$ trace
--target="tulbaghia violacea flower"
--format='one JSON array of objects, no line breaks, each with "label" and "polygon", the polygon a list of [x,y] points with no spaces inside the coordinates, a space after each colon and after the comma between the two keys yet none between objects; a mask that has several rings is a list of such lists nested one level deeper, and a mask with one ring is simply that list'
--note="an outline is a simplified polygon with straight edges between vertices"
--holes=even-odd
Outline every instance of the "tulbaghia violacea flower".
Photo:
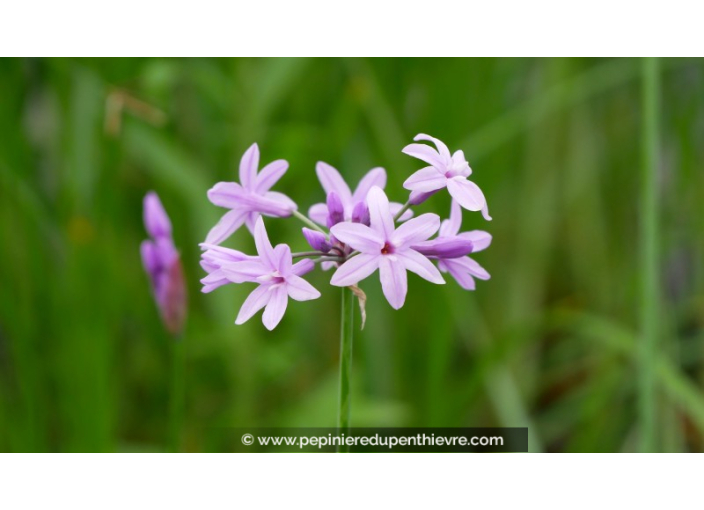
[{"label": "tulbaghia violacea flower", "polygon": [[439,284],[445,283],[437,268],[423,255],[411,246],[426,240],[438,231],[441,222],[437,215],[429,213],[410,220],[396,229],[387,196],[381,188],[374,185],[366,196],[370,215],[370,226],[354,223],[339,223],[331,228],[332,234],[339,240],[361,253],[350,258],[337,269],[331,280],[331,284],[337,286],[347,286],[354,285],[366,278],[379,268],[380,277],[383,293],[393,308],[398,309],[403,306],[407,292],[407,271],[414,272],[426,280]]},{"label": "tulbaghia violacea flower", "polygon": [[[289,297],[297,301],[305,301],[319,298],[321,293],[301,277],[313,269],[314,263],[309,259],[304,259],[293,265],[290,247],[284,244],[280,244],[273,248],[268,238],[263,219],[259,217],[254,228],[254,238],[258,256],[236,261],[218,261],[217,273],[233,283],[253,282],[260,284],[247,298],[241,308],[235,323],[239,325],[245,322],[261,309],[266,307],[262,317],[262,322],[267,329],[272,330],[281,320],[286,310]],[[216,282],[205,282],[210,285],[220,281],[219,276],[215,276]],[[235,258],[239,255],[229,254]]]},{"label": "tulbaghia violacea flower", "polygon": [[[380,167],[370,170],[361,180],[353,193],[338,171],[327,163],[319,162],[316,166],[316,172],[319,180],[326,193],[327,203],[314,204],[309,211],[309,217],[319,224],[330,227],[342,221],[350,221],[358,223],[368,223],[368,213],[366,205],[367,194],[374,185],[384,190],[387,180],[386,171]],[[399,203],[391,203],[392,214],[396,214],[403,205]],[[399,221],[404,221],[413,216],[412,211],[406,211]]]},{"label": "tulbaghia violacea flower", "polygon": [[297,208],[296,204],[284,194],[268,190],[284,175],[288,168],[288,163],[284,160],[277,160],[270,163],[258,172],[260,155],[258,145],[255,143],[246,151],[241,160],[239,169],[240,183],[232,182],[220,182],[208,191],[208,198],[214,205],[230,209],[207,235],[205,244],[220,244],[245,223],[252,232],[256,221],[260,214],[276,217],[289,217]]},{"label": "tulbaghia violacea flower", "polygon": [[186,293],[180,257],[173,243],[171,223],[156,193],[150,192],[144,198],[143,210],[144,222],[147,231],[151,238],[142,242],[140,248],[143,265],[149,277],[152,291],[164,325],[170,333],[177,335],[181,333],[186,315]]},{"label": "tulbaghia violacea flower", "polygon": [[427,145],[416,143],[407,146],[401,151],[406,154],[419,159],[431,165],[415,172],[403,184],[404,188],[413,191],[412,200],[419,203],[428,197],[428,194],[446,187],[452,197],[464,208],[471,211],[481,211],[485,219],[490,220],[486,200],[480,188],[474,183],[466,178],[473,173],[461,149],[452,154],[443,142],[426,134],[419,134],[413,140],[418,141],[431,141],[436,145],[437,150]]},{"label": "tulbaghia violacea flower", "polygon": [[449,272],[462,288],[469,290],[475,290],[475,278],[487,281],[490,277],[489,273],[475,261],[465,254],[481,251],[490,245],[492,237],[489,233],[479,230],[459,233],[462,219],[462,213],[459,204],[453,200],[449,219],[442,222],[438,237],[432,240],[419,243],[413,246],[415,250],[431,258],[438,260],[438,267],[443,272]]}]

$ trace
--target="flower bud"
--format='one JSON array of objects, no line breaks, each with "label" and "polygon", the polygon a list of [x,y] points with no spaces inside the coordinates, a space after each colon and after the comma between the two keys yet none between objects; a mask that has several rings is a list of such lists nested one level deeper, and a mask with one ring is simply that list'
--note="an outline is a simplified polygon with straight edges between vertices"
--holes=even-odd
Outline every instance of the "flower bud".
[{"label": "flower bud", "polygon": [[352,222],[357,223],[363,224],[369,227],[370,223],[370,217],[369,210],[367,206],[364,202],[358,202],[354,207],[352,213]]},{"label": "flower bud", "polygon": [[435,191],[426,192],[412,191],[410,194],[409,201],[412,206],[420,205],[433,195],[440,190],[433,190]]},{"label": "flower bud", "polygon": [[308,243],[314,250],[319,251],[325,253],[329,252],[331,248],[331,244],[327,240],[326,235],[321,232],[316,231],[303,227],[302,232]]},{"label": "flower bud", "polygon": [[472,252],[474,247],[472,241],[454,235],[453,237],[437,238],[433,240],[420,243],[411,247],[425,256],[443,259],[450,259],[462,257]]},{"label": "flower bud", "polygon": [[327,223],[327,227],[329,228],[339,223],[344,221],[344,207],[340,198],[338,194],[333,191],[328,194],[327,199],[328,214]]}]

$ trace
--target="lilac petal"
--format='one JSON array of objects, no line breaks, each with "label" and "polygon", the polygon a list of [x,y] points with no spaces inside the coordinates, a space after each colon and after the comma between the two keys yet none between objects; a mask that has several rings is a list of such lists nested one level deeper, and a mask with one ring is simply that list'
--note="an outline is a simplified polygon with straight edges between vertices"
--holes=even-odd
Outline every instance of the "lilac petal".
[{"label": "lilac petal", "polygon": [[474,251],[472,241],[458,236],[450,237],[439,237],[433,240],[427,241],[412,245],[411,248],[428,257],[435,257],[441,259],[449,259],[462,257]]},{"label": "lilac petal", "polygon": [[419,192],[429,192],[439,190],[446,186],[448,180],[445,175],[433,167],[426,167],[417,171],[413,174],[403,183],[403,187],[406,189]]},{"label": "lilac petal", "polygon": [[[352,213],[351,218],[351,222],[358,223],[369,226],[370,220],[369,209],[364,201],[360,201],[355,204]],[[391,208],[392,213],[393,215],[393,208]],[[392,207],[395,204],[391,204]]]},{"label": "lilac petal", "polygon": [[222,273],[230,282],[235,283],[253,282],[264,276],[271,274],[271,269],[258,260],[245,260],[247,261],[235,262],[223,265],[220,269]]},{"label": "lilac petal", "polygon": [[384,294],[391,306],[395,309],[399,309],[403,306],[407,292],[407,276],[406,269],[402,261],[391,256],[380,256],[379,266],[382,289]]},{"label": "lilac petal", "polygon": [[312,260],[308,259],[304,259],[299,261],[293,265],[291,270],[291,274],[298,276],[303,276],[311,271],[315,268],[315,264]]},{"label": "lilac petal", "polygon": [[259,162],[259,150],[258,145],[254,142],[247,150],[242,157],[240,162],[239,171],[240,181],[243,187],[247,189],[253,190],[255,185]]},{"label": "lilac petal", "polygon": [[490,279],[490,274],[480,265],[475,261],[469,257],[464,257],[457,259],[453,259],[447,262],[452,262],[455,267],[461,268],[473,276],[482,280],[486,280]]},{"label": "lilac petal", "polygon": [[155,247],[152,241],[146,240],[141,243],[140,248],[142,262],[145,270],[149,275],[152,279],[155,272],[156,272],[159,266],[159,262],[156,253]]},{"label": "lilac petal", "polygon": [[263,167],[262,169],[256,177],[254,188],[257,193],[266,193],[285,173],[289,166],[288,162],[282,159],[280,160],[276,160]]},{"label": "lilac petal", "polygon": [[486,203],[484,195],[478,186],[474,183],[462,177],[455,177],[447,181],[447,189],[450,194],[462,207],[471,211],[478,211],[482,209]]},{"label": "lilac petal", "polygon": [[231,283],[230,279],[225,278],[223,273],[219,269],[200,280],[204,287],[201,290],[202,293],[209,293],[222,286]]},{"label": "lilac petal", "polygon": [[223,215],[218,223],[211,229],[206,238],[205,243],[210,244],[218,244],[226,239],[244,223],[247,213],[246,211],[236,210],[232,210]]},{"label": "lilac petal", "polygon": [[403,148],[402,152],[410,156],[421,160],[440,170],[444,169],[446,166],[448,161],[441,156],[435,149],[423,144],[410,144]]},{"label": "lilac petal", "polygon": [[[400,211],[403,206],[404,205],[396,202],[390,202],[390,211],[393,218]],[[397,221],[404,222],[408,220],[414,216],[413,210],[409,208],[405,211]]]},{"label": "lilac petal", "polygon": [[274,329],[282,319],[287,307],[288,299],[287,289],[285,285],[280,285],[273,288],[270,300],[269,301],[262,316],[262,321],[265,327],[270,331]]},{"label": "lilac petal", "polygon": [[246,217],[245,220],[245,224],[250,233],[253,235],[257,220],[260,218],[260,213],[256,212],[249,212]]},{"label": "lilac petal", "polygon": [[327,205],[322,203],[318,203],[313,205],[309,210],[308,215],[313,221],[321,225],[325,225],[328,215],[328,210]]},{"label": "lilac petal", "polygon": [[464,177],[468,177],[471,175],[472,171],[468,163],[465,158],[463,150],[457,150],[452,156],[452,168],[456,175],[460,175]]},{"label": "lilac petal", "polygon": [[393,234],[390,240],[395,247],[400,249],[406,246],[424,241],[437,232],[440,226],[440,219],[438,215],[431,213],[427,213],[410,220],[399,226]]},{"label": "lilac petal", "polygon": [[268,303],[271,297],[271,285],[260,285],[253,291],[249,295],[240,309],[235,324],[240,325],[248,320]]},{"label": "lilac petal", "polygon": [[275,247],[274,252],[274,257],[276,260],[276,266],[280,274],[283,276],[290,274],[292,267],[292,257],[291,250],[289,246],[284,244],[280,244]]},{"label": "lilac petal", "polygon": [[153,237],[171,236],[171,223],[165,210],[158,196],[155,192],[149,192],[145,197],[143,203],[143,210],[144,222],[147,232]]},{"label": "lilac petal", "polygon": [[328,271],[333,268],[337,267],[337,263],[332,261],[325,261],[321,263],[320,262],[320,266],[323,271]]},{"label": "lilac petal", "polygon": [[413,191],[410,193],[409,200],[410,204],[414,206],[420,205],[433,195],[440,190],[435,190],[429,192]]},{"label": "lilac petal", "polygon": [[286,286],[289,297],[297,301],[306,301],[319,298],[321,296],[320,292],[316,289],[307,281],[295,275],[291,275],[286,278]]},{"label": "lilac petal", "polygon": [[450,152],[447,146],[443,142],[438,139],[433,137],[426,134],[419,134],[414,137],[414,141],[429,141],[435,144],[437,148],[440,155],[446,158],[450,158]]},{"label": "lilac petal", "polygon": [[291,215],[292,211],[297,208],[296,204],[287,196],[277,192],[268,192],[262,196],[255,193],[251,193],[243,189],[236,183],[230,183],[220,182],[208,191],[208,198],[214,204],[223,207],[267,214],[271,216],[286,217]]},{"label": "lilac petal", "polygon": [[492,221],[492,218],[489,214],[488,208],[488,204],[486,202],[484,206],[481,210],[482,215],[486,221]]},{"label": "lilac petal", "polygon": [[358,223],[343,222],[336,225],[331,228],[331,233],[339,240],[355,249],[363,253],[379,254],[385,243],[385,239],[376,231],[371,228]]},{"label": "lilac petal", "polygon": [[345,209],[340,197],[335,191],[330,191],[327,196],[327,202],[328,216],[326,219],[326,226],[329,228],[345,220]]},{"label": "lilac petal", "polygon": [[445,268],[461,287],[467,290],[474,290],[476,286],[475,282],[471,275],[462,268],[461,265],[457,264],[456,260],[448,260],[444,262]]},{"label": "lilac petal", "polygon": [[383,256],[367,254],[362,253],[349,259],[340,266],[330,280],[331,285],[343,287],[356,284],[370,275],[379,267],[379,263]]},{"label": "lilac petal", "polygon": [[336,192],[344,204],[349,204],[352,200],[352,195],[348,185],[346,183],[338,171],[327,163],[322,162],[318,162],[316,166],[316,172],[319,180],[326,193]]},{"label": "lilac petal", "polygon": [[269,240],[265,227],[263,219],[260,217],[257,221],[255,226],[254,235],[255,244],[258,254],[261,258],[263,263],[273,270],[277,268],[277,260],[274,254],[274,250]]},{"label": "lilac petal", "polygon": [[302,232],[306,240],[312,249],[320,252],[325,253],[329,252],[331,248],[331,244],[328,242],[327,237],[324,233],[312,230],[303,226]]},{"label": "lilac petal", "polygon": [[445,282],[438,270],[428,258],[414,250],[411,249],[396,253],[396,256],[403,264],[406,269],[414,273],[428,281],[438,284],[444,284]]},{"label": "lilac petal", "polygon": [[214,205],[231,209],[242,208],[241,200],[247,193],[238,183],[230,182],[219,182],[212,187],[207,193],[207,197]]},{"label": "lilac petal", "polygon": [[287,217],[291,215],[294,210],[297,210],[297,204],[284,193],[270,191],[265,193],[264,197],[267,201],[271,201],[267,206],[270,210],[263,208],[258,210],[260,212],[274,216],[283,217]]},{"label": "lilac petal", "polygon": [[394,222],[390,210],[389,202],[387,196],[382,189],[374,185],[367,195],[367,204],[369,208],[370,216],[370,221],[371,227],[382,235],[387,241],[393,235],[394,229]]},{"label": "lilac petal", "polygon": [[204,243],[200,243],[200,248],[207,250],[202,254],[202,258],[215,261],[220,262],[219,266],[224,262],[235,262],[252,258],[240,251],[213,244]]},{"label": "lilac petal", "polygon": [[456,200],[452,200],[449,220],[443,221],[440,228],[439,235],[443,237],[456,236],[461,226],[462,218],[462,214],[461,207]]},{"label": "lilac petal", "polygon": [[353,202],[365,202],[368,192],[373,186],[377,186],[384,190],[387,180],[387,176],[384,168],[378,167],[369,171],[361,180],[353,194],[352,199]]},{"label": "lilac petal", "polygon": [[479,230],[472,231],[459,234],[459,237],[470,240],[474,247],[473,252],[481,251],[485,249],[491,244],[492,238],[491,234],[487,232]]}]

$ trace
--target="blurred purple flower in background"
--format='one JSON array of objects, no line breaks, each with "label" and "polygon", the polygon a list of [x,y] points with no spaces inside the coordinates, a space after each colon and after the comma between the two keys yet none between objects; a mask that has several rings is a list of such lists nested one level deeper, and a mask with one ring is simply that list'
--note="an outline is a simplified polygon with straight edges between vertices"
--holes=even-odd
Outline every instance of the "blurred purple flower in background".
[{"label": "blurred purple flower in background", "polygon": [[437,231],[441,222],[437,215],[429,213],[408,221],[398,228],[395,227],[388,199],[382,189],[374,185],[369,192],[367,199],[370,215],[370,226],[352,223],[340,223],[331,228],[332,234],[338,239],[361,253],[350,258],[339,267],[331,279],[331,285],[348,286],[353,285],[366,278],[379,268],[381,284],[385,296],[393,308],[398,309],[403,306],[407,292],[407,271],[412,271],[428,281],[440,284],[445,283],[437,268],[423,255],[410,247],[414,244],[425,241]]},{"label": "blurred purple flower in background", "polygon": [[485,219],[490,220],[486,200],[480,188],[474,183],[466,179],[473,173],[461,149],[452,154],[443,142],[426,134],[419,134],[413,140],[418,141],[431,141],[436,145],[437,150],[427,145],[417,143],[406,146],[401,152],[419,159],[431,165],[415,172],[403,184],[404,188],[412,191],[412,202],[419,203],[428,198],[428,194],[446,187],[451,196],[464,208],[473,211],[481,211]]},{"label": "blurred purple flower in background", "polygon": [[220,182],[208,191],[208,198],[215,205],[230,209],[212,229],[208,234],[205,243],[210,244],[219,244],[227,238],[244,224],[253,232],[255,223],[260,214],[276,217],[289,217],[297,207],[293,201],[282,193],[269,191],[272,186],[284,175],[288,168],[288,162],[281,160],[274,161],[265,166],[260,172],[258,171],[260,155],[258,146],[255,142],[245,153],[241,159],[239,169],[240,183],[232,182]]},{"label": "blurred purple flower in background", "polygon": [[150,279],[151,287],[163,322],[167,330],[174,335],[180,334],[183,328],[186,312],[186,291],[180,257],[173,243],[170,221],[156,193],[150,192],[145,196],[143,209],[144,221],[146,229],[151,238],[142,242],[140,249],[143,265]]}]

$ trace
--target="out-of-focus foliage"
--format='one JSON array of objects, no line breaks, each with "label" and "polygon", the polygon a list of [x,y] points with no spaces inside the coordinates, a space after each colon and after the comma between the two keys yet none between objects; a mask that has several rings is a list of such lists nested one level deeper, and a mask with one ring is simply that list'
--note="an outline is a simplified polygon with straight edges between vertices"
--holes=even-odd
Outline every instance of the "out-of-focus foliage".
[{"label": "out-of-focus foliage", "polygon": [[[184,339],[186,408],[184,447],[188,450],[229,450],[233,440],[224,426],[334,426],[338,360],[339,289],[328,286],[329,272],[309,278],[324,296],[309,303],[292,302],[279,328],[269,334],[257,317],[241,327],[233,325],[239,307],[252,286],[228,286],[206,296],[200,293],[199,243],[222,212],[206,200],[206,190],[219,180],[234,180],[240,156],[253,141],[259,142],[263,162],[286,158],[291,168],[277,187],[297,201],[302,210],[324,198],[313,169],[319,159],[334,165],[352,182],[375,165],[388,169],[390,199],[405,202],[404,179],[420,166],[399,151],[420,131],[439,137],[453,149],[463,149],[488,200],[493,223],[465,211],[463,227],[487,229],[495,236],[491,247],[475,257],[493,276],[470,294],[451,281],[438,287],[411,275],[406,306],[396,312],[384,301],[376,277],[362,283],[368,296],[366,328],[355,337],[352,421],[355,426],[530,426],[531,449],[554,451],[633,451],[637,443],[638,243],[641,112],[639,60],[413,60],[213,60],[207,59],[3,60],[0,68],[0,451],[124,451],[164,449],[166,434],[170,338],[163,331],[139,257],[139,242],[146,237],[140,216],[143,195],[157,190],[171,217],[188,284],[190,311]],[[662,63],[661,182],[662,330],[657,368],[659,450],[704,451],[704,60],[666,60]],[[272,240],[306,248],[296,219],[267,221]],[[244,228],[224,244],[251,252],[254,244]],[[449,214],[448,197],[436,196],[420,209]]]}]

